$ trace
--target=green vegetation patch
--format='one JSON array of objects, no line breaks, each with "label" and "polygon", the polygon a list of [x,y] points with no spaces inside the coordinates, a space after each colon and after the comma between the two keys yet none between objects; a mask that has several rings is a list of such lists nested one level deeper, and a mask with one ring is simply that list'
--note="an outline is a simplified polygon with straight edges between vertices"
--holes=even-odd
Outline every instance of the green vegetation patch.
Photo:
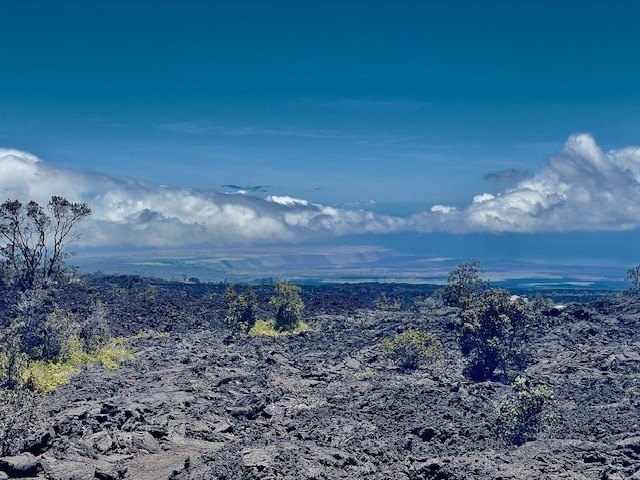
[{"label": "green vegetation patch", "polygon": [[298,334],[302,332],[310,330],[311,326],[307,323],[303,321],[298,322],[293,330],[278,330],[276,327],[276,319],[270,320],[257,320],[249,332],[250,335],[255,336],[278,337],[293,334]]}]

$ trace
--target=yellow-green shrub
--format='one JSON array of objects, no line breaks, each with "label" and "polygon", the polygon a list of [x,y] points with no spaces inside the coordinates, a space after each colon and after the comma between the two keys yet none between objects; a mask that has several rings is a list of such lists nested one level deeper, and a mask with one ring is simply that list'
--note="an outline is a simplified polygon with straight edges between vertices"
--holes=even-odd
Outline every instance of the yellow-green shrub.
[{"label": "yellow-green shrub", "polygon": [[402,370],[412,370],[416,369],[423,363],[433,360],[442,349],[442,344],[434,334],[430,332],[413,329],[409,329],[389,339],[383,340],[382,344],[385,354],[391,358],[398,366]]},{"label": "yellow-green shrub", "polygon": [[497,430],[505,443],[513,445],[521,445],[528,441],[535,439],[538,433],[553,416],[547,414],[548,404],[553,400],[553,391],[545,385],[535,387],[531,386],[526,378],[518,375],[513,384],[515,394],[510,398],[503,399],[498,406]]},{"label": "yellow-green shrub", "polygon": [[310,330],[310,325],[305,322],[301,321],[298,322],[293,330],[289,331],[281,331],[276,328],[276,320],[257,320],[249,332],[252,336],[262,336],[275,337],[290,334],[298,334],[304,331]]}]

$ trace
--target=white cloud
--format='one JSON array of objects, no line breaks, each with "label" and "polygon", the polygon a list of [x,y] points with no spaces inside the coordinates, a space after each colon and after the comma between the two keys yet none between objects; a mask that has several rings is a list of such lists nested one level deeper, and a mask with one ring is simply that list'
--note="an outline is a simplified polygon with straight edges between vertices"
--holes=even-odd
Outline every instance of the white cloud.
[{"label": "white cloud", "polygon": [[437,204],[438,205],[433,205],[430,210],[432,212],[436,213],[449,214],[453,213],[457,210],[456,207],[452,206],[448,206]]},{"label": "white cloud", "polygon": [[548,165],[535,175],[498,194],[495,198],[471,205],[464,212],[464,221],[470,230],[501,232],[567,231],[574,230],[619,230],[640,227],[640,148],[632,147],[605,153],[600,150],[591,136],[586,134],[570,136],[565,144],[562,154],[549,160]]},{"label": "white cloud", "polygon": [[271,202],[287,206],[292,206],[296,205],[303,206],[308,206],[309,204],[308,200],[294,198],[289,196],[274,196],[270,195],[272,196],[267,196],[265,200]]},{"label": "white cloud", "polygon": [[494,195],[488,193],[484,193],[484,194],[474,196],[473,199],[473,203],[482,203],[491,200],[495,199]]},{"label": "white cloud", "polygon": [[285,195],[260,198],[246,194],[229,194],[153,185],[138,181],[71,169],[49,164],[30,154],[16,150],[0,149],[0,197],[31,199],[45,204],[52,195],[62,195],[74,201],[87,201],[94,211],[84,226],[84,244],[98,246],[124,244],[151,246],[174,246],[194,244],[245,244],[291,242],[322,236],[408,231],[427,232],[442,231],[459,233],[472,232],[521,232],[630,229],[640,227],[640,148],[632,147],[603,153],[588,134],[569,137],[561,154],[551,159],[541,171],[494,195],[485,193],[474,196],[471,203],[463,208],[447,205],[434,205],[428,210],[404,217],[383,215],[355,206],[336,208]]},{"label": "white cloud", "polygon": [[74,201],[86,201],[94,211],[83,227],[83,241],[86,245],[99,246],[121,244],[152,246],[172,246],[194,244],[237,244],[289,242],[325,235],[391,231],[403,227],[403,221],[364,210],[349,210],[329,207],[286,196],[272,196],[263,199],[243,194],[232,195],[216,192],[206,192],[183,188],[159,187],[132,180],[120,179],[100,174],[75,170],[48,164],[27,153],[15,150],[0,149],[0,195],[9,198],[32,199],[44,205],[52,195],[62,195]]}]

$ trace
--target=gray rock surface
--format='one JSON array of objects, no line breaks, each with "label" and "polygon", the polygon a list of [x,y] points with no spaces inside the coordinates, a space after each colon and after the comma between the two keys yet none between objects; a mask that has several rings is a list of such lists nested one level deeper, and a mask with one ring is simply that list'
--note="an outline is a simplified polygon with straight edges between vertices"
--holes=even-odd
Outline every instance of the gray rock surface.
[{"label": "gray rock surface", "polygon": [[[92,366],[48,397],[43,405],[48,439],[31,454],[23,454],[20,471],[53,479],[352,479],[626,479],[640,476],[640,305],[627,302],[589,308],[589,315],[573,316],[570,309],[556,317],[544,319],[534,335],[528,377],[553,388],[555,421],[534,440],[516,448],[503,445],[495,432],[497,403],[513,390],[508,384],[496,382],[472,383],[462,375],[463,365],[451,326],[454,310],[415,309],[391,312],[362,309],[349,314],[313,314],[311,331],[280,338],[258,338],[232,332],[213,320],[208,327],[175,328],[169,337],[140,339],[133,347],[137,360],[113,372]],[[434,364],[410,373],[401,373],[382,355],[381,340],[409,327],[432,330],[445,344],[445,352]],[[19,461],[0,458],[0,470],[10,463]]]}]

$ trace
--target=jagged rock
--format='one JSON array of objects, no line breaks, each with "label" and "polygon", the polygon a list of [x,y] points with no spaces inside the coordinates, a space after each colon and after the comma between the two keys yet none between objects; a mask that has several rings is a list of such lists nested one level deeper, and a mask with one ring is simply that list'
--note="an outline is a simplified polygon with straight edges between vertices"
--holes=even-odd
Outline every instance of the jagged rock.
[{"label": "jagged rock", "polygon": [[91,437],[96,450],[101,453],[105,453],[111,448],[113,444],[113,440],[109,433],[105,431],[95,433],[95,434]]},{"label": "jagged rock", "polygon": [[151,453],[156,452],[160,450],[160,445],[156,439],[148,432],[134,432],[131,437],[132,443],[133,448]]},{"label": "jagged rock", "polygon": [[212,425],[212,427],[213,431],[219,433],[229,433],[233,431],[233,426],[230,422],[225,419],[221,419],[217,421]]},{"label": "jagged rock", "polygon": [[20,478],[34,476],[41,470],[40,461],[32,454],[28,452],[13,456],[0,457],[0,471],[3,471],[13,477]]},{"label": "jagged rock", "polygon": [[[204,297],[205,291],[223,295],[216,285],[200,285],[192,290],[170,284],[163,289],[156,303],[131,299],[124,301],[96,287],[109,305],[113,331],[126,336],[150,328],[172,332],[168,338],[146,337],[132,343],[137,360],[112,372],[93,366],[50,395],[42,404],[47,440],[25,442],[25,449],[40,458],[48,480],[60,475],[103,479],[246,480],[253,477],[274,480],[312,479],[425,480],[525,479],[530,480],[632,478],[640,468],[637,438],[640,434],[640,397],[638,390],[640,361],[640,306],[616,299],[605,308],[580,307],[590,312],[590,318],[575,319],[571,304],[557,317],[546,317],[531,328],[531,361],[524,373],[535,385],[546,384],[554,390],[553,420],[535,439],[516,448],[503,445],[496,429],[498,404],[515,393],[507,378],[475,384],[463,376],[464,361],[457,344],[454,310],[423,308],[396,311],[356,310],[377,297],[381,288],[409,289],[418,287],[345,286],[340,288],[306,287],[313,327],[307,334],[264,339],[230,331],[220,321],[222,309],[218,296]],[[405,375],[389,368],[381,344],[384,339],[410,328],[434,331],[444,345],[442,356],[426,367]],[[263,300],[273,292],[265,287]],[[74,301],[80,310],[84,301]]]},{"label": "jagged rock", "polygon": [[114,464],[107,462],[102,462],[95,467],[94,477],[98,480],[118,480],[124,478],[126,472],[126,468],[120,467]]},{"label": "jagged rock", "polygon": [[242,459],[244,467],[252,467],[265,468],[270,466],[273,462],[272,454],[268,450],[261,448],[250,448],[252,449],[247,449],[242,452]]},{"label": "jagged rock", "polygon": [[635,436],[631,437],[627,437],[615,443],[620,448],[633,450],[636,453],[640,453],[640,436]]},{"label": "jagged rock", "polygon": [[435,436],[437,434],[436,430],[430,427],[417,427],[419,428],[414,428],[411,432],[422,440],[427,442],[432,440]]},{"label": "jagged rock", "polygon": [[47,458],[43,458],[42,463],[46,475],[50,478],[57,480],[84,480],[94,478],[95,469],[92,464],[88,462],[73,461]]}]

